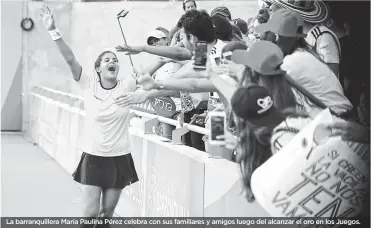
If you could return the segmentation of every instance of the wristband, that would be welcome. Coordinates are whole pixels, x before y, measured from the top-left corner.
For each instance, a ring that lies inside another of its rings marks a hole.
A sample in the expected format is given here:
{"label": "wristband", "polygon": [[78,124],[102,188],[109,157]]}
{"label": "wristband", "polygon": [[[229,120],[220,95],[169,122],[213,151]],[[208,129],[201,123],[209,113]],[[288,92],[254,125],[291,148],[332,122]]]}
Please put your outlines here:
{"label": "wristband", "polygon": [[55,29],[51,31],[49,31],[50,36],[51,36],[54,41],[59,40],[61,37],[62,39],[62,36],[58,28]]}

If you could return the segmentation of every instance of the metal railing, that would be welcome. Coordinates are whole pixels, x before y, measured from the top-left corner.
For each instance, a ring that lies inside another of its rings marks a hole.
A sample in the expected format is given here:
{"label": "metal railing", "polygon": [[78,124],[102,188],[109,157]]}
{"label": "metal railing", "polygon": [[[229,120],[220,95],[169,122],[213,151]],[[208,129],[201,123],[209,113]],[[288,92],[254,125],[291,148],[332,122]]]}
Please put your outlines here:
{"label": "metal railing", "polygon": [[[143,117],[150,119],[156,119],[160,122],[174,126],[178,125],[176,120],[157,115],[158,114],[153,114],[153,110],[147,110],[150,112],[144,112],[146,106],[151,106],[150,103],[145,103],[147,104],[132,105],[132,109],[129,110],[138,116]],[[84,98],[80,96],[74,94],[56,90],[51,88],[40,86],[35,86],[30,93],[31,94],[47,101],[51,102],[54,100],[40,93],[36,90],[39,89],[53,93],[53,94],[65,96],[76,99],[83,102]],[[209,135],[207,129],[197,126],[184,123],[183,126],[187,128],[190,131],[205,135]],[[64,107],[64,108],[73,112],[79,113],[85,117],[85,110],[80,107],[74,107],[69,104],[63,103],[59,105]],[[61,103],[59,100],[54,101]]]}

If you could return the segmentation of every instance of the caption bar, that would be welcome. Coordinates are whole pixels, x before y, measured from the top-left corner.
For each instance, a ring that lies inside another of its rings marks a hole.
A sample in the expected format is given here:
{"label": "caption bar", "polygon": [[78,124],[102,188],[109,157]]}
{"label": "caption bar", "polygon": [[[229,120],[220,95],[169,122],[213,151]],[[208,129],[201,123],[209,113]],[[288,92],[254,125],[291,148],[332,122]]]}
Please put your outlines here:
{"label": "caption bar", "polygon": [[369,223],[369,219],[353,219],[355,218],[343,219],[317,218],[236,218],[232,217],[224,218],[176,218],[172,217],[152,218],[121,218],[117,217],[111,218],[97,218],[93,219],[79,218],[26,218],[2,217],[1,222],[1,228],[8,228],[35,227],[50,228],[68,228],[81,227],[81,225],[102,225],[100,226],[108,225],[111,227],[118,227],[122,228],[129,227],[160,228],[167,227],[193,227],[197,228],[204,227],[219,227],[244,228],[249,227],[254,228],[261,227],[276,228],[299,227],[305,226],[308,227],[337,227],[341,226],[352,227],[363,227]]}

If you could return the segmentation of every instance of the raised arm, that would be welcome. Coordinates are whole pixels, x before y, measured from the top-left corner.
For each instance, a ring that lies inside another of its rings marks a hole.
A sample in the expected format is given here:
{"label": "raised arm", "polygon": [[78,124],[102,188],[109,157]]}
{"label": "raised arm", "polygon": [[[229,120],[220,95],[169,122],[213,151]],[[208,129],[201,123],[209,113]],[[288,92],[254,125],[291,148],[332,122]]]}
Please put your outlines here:
{"label": "raised arm", "polygon": [[157,60],[157,61],[148,66],[142,70],[145,73],[147,73],[152,76],[155,72],[163,66],[165,65],[165,62],[161,61],[162,60]]}
{"label": "raised arm", "polygon": [[68,45],[66,44],[61,35],[59,31],[55,25],[55,21],[53,17],[53,15],[51,11],[47,5],[44,5],[41,9],[41,14],[44,26],[49,32],[52,38],[56,44],[59,50],[69,67],[75,80],[79,82],[80,79],[82,68],[78,61],[76,59],[72,51]]}

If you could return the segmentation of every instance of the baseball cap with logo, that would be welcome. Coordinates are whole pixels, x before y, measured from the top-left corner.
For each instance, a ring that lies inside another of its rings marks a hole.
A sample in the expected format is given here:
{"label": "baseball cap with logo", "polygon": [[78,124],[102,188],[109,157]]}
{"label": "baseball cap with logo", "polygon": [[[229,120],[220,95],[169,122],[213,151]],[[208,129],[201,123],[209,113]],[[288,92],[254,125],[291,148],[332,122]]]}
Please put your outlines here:
{"label": "baseball cap with logo", "polygon": [[298,12],[282,8],[277,10],[271,15],[269,20],[266,23],[258,25],[255,29],[256,32],[261,34],[262,33],[269,31],[282,36],[289,37],[304,37],[303,30],[304,21]]}
{"label": "baseball cap with logo", "polygon": [[150,45],[151,40],[154,38],[160,39],[163,38],[167,38],[166,34],[163,32],[159,30],[155,30],[151,32],[150,32],[147,39],[147,44]]}
{"label": "baseball cap with logo", "polygon": [[231,105],[235,115],[257,126],[265,126],[272,129],[282,122],[284,119],[284,115],[274,106],[272,97],[270,93],[266,88],[256,85],[252,85],[248,87],[242,87],[236,90],[234,94],[231,99]]}
{"label": "baseball cap with logo", "polygon": [[284,55],[279,47],[275,44],[271,42],[267,41],[258,41],[253,43],[247,51],[243,50],[235,50],[232,55],[232,61],[238,64],[242,64],[247,66],[253,70],[261,74],[266,75],[275,75],[282,74],[285,72],[279,68],[283,61]]}
{"label": "baseball cap with logo", "polygon": [[224,6],[219,6],[215,8],[214,8],[211,13],[210,16],[219,15],[225,17],[230,20],[232,19],[231,14],[228,8]]}

